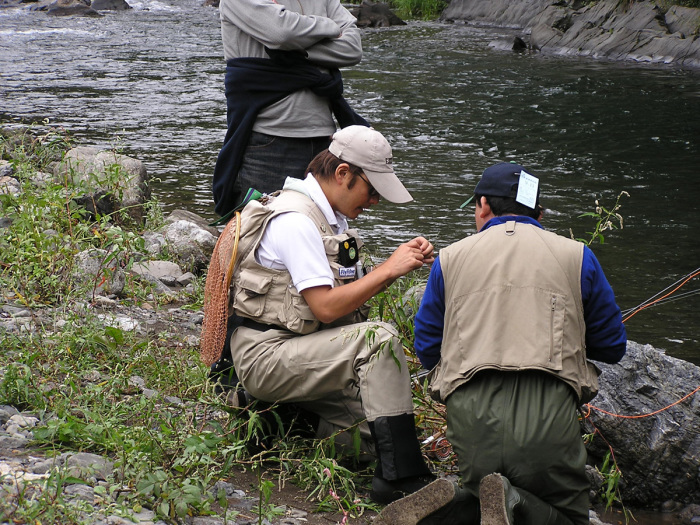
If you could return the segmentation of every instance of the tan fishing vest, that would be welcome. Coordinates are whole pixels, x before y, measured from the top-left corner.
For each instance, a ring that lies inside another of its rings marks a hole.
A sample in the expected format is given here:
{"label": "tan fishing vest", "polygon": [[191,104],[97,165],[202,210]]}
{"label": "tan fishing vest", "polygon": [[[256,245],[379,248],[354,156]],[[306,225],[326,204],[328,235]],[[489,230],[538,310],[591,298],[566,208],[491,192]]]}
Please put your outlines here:
{"label": "tan fishing vest", "polygon": [[300,212],[310,217],[317,227],[323,241],[328,262],[333,272],[335,287],[357,280],[361,265],[342,266],[338,258],[343,245],[352,249],[353,238],[357,248],[357,258],[363,245],[356,230],[348,230],[341,234],[334,234],[323,213],[308,196],[293,190],[284,190],[272,196],[264,204],[254,200],[246,206],[241,215],[242,225],[237,260],[231,287],[232,306],[236,314],[266,324],[282,327],[301,335],[311,333],[325,327],[345,325],[366,320],[369,308],[365,307],[335,321],[330,325],[322,324],[313,314],[303,297],[292,284],[291,275],[285,270],[277,270],[264,267],[255,261],[255,255],[268,222],[274,217],[287,212]]}
{"label": "tan fishing vest", "polygon": [[546,231],[534,225],[509,221],[462,240],[440,251],[440,261],[445,283],[445,321],[440,363],[432,375],[431,391],[442,400],[481,370],[490,369],[513,371],[532,369],[546,371],[572,386],[580,401],[586,402],[595,396],[598,387],[596,366],[586,360],[585,343],[585,327],[581,294],[581,270],[583,255],[583,244]]}

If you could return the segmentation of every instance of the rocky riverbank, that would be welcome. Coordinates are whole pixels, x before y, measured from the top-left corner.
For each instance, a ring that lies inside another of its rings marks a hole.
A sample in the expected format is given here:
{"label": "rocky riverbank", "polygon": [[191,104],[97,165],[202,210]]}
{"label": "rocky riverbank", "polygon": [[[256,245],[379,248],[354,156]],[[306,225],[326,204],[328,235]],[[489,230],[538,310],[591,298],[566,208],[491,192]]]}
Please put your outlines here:
{"label": "rocky riverbank", "polygon": [[[69,145],[50,131],[37,136],[24,132],[1,140],[3,158],[0,162],[0,435],[0,523],[65,523],[69,524],[186,523],[201,525],[268,523],[294,525],[339,522],[348,517],[357,524],[370,524],[375,510],[357,498],[342,499],[338,493],[363,495],[362,480],[323,453],[323,444],[302,444],[285,435],[262,457],[256,435],[265,423],[229,408],[213,388],[197,356],[203,316],[202,280],[219,232],[196,215],[182,209],[164,217],[148,197],[148,177],[140,161],[113,152]],[[600,395],[584,411],[584,427],[589,436],[591,499],[598,502],[601,493],[635,507],[666,511],[679,524],[700,520],[700,434],[699,367],[667,356],[652,347],[630,343],[627,355],[619,365],[603,365]],[[454,476],[449,463],[435,463],[441,475]],[[293,489],[293,476],[304,485],[306,489]],[[250,443],[257,443],[257,451],[246,450]],[[605,459],[612,450],[617,463]]]}
{"label": "rocky riverbank", "polygon": [[642,0],[629,2],[610,0],[587,2],[576,0],[565,0],[554,2],[550,0],[452,0],[440,16],[443,21],[499,26],[514,29],[515,39],[496,46],[558,55],[583,56],[598,59],[632,61],[657,64],[667,64],[696,69],[700,68],[700,9],[674,5],[667,7],[659,2]]}

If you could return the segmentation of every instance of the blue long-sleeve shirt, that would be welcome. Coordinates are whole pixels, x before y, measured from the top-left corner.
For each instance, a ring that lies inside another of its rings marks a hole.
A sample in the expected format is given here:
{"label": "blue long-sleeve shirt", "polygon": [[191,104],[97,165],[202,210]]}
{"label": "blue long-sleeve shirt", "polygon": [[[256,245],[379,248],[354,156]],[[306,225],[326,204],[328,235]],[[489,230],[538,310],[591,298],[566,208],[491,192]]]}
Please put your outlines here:
{"label": "blue long-sleeve shirt", "polygon": [[[581,275],[581,289],[586,329],[586,352],[587,358],[608,363],[617,363],[625,354],[627,338],[625,328],[621,321],[621,312],[615,301],[614,294],[595,255],[588,247],[584,247]],[[415,319],[415,351],[425,369],[431,369],[439,362],[443,335],[445,307],[445,284],[438,256],[433,264],[419,310]],[[518,222],[532,224],[542,228],[539,222],[526,216],[504,216],[491,219],[483,226],[482,231],[492,226],[514,220]]]}

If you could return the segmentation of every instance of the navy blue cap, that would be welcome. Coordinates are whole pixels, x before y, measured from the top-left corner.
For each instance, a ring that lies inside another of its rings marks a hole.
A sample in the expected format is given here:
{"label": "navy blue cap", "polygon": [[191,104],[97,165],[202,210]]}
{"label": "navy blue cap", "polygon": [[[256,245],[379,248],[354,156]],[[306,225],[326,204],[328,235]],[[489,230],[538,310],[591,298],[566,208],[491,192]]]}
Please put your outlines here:
{"label": "navy blue cap", "polygon": [[[486,196],[505,197],[516,198],[521,171],[528,171],[522,166],[512,162],[503,162],[490,166],[483,171],[482,176],[475,189],[474,194],[465,202],[459,207],[463,208],[469,204],[477,194]],[[538,198],[539,196],[539,187],[538,189]]]}

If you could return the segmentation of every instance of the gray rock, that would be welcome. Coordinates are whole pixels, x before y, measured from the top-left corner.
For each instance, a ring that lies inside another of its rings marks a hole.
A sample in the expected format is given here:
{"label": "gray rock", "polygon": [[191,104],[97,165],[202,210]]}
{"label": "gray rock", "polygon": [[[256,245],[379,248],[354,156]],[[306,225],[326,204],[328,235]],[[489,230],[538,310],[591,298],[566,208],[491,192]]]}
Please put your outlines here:
{"label": "gray rock", "polygon": [[80,0],[57,0],[49,4],[46,10],[47,14],[55,16],[83,16],[98,17],[103,16]]}
{"label": "gray rock", "polygon": [[138,376],[131,376],[128,381],[128,385],[134,386],[142,390],[144,389],[146,384],[145,381],[142,377]]}
{"label": "gray rock", "polygon": [[211,487],[210,492],[214,498],[217,498],[220,491],[224,492],[223,493],[224,497],[229,498],[236,496],[236,490],[234,485],[228,482],[222,481],[218,481]]}
{"label": "gray rock", "polygon": [[174,292],[158,278],[148,273],[137,274],[136,272],[130,272],[134,275],[138,275],[139,279],[143,281],[151,283],[153,286],[155,294],[166,295],[174,295]]}
{"label": "gray rock", "polygon": [[14,167],[12,163],[7,160],[0,159],[0,179],[4,177],[11,177],[14,173]]}
{"label": "gray rock", "polygon": [[3,305],[2,310],[13,317],[18,318],[27,317],[31,317],[31,311],[25,308],[11,305]]}
{"label": "gray rock", "polygon": [[177,279],[177,284],[184,287],[192,283],[196,278],[194,274],[190,272],[186,272],[179,277]]}
{"label": "gray rock", "polygon": [[202,270],[207,267],[212,253],[217,241],[217,236],[213,235],[210,231],[188,220],[177,220],[171,223],[167,223],[162,229],[161,232],[164,236],[172,253],[176,256],[181,266],[193,271],[197,271]]}
{"label": "gray rock", "polygon": [[145,247],[148,253],[155,256],[160,255],[163,250],[167,245],[165,238],[162,234],[154,232],[146,232],[142,235],[145,245]]}
{"label": "gray rock", "polygon": [[76,500],[81,500],[85,501],[89,503],[93,503],[95,499],[95,493],[93,488],[89,486],[80,484],[73,484],[65,486],[63,492],[69,499]]}
{"label": "gray rock", "polygon": [[87,290],[89,295],[110,294],[120,295],[124,289],[126,278],[124,273],[116,260],[106,250],[100,249],[92,249],[77,253],[75,260],[75,269],[73,275]]}
{"label": "gray rock", "polygon": [[104,10],[128,10],[133,8],[124,0],[92,0],[91,7],[95,10],[99,11]]}
{"label": "gray rock", "polygon": [[16,179],[12,177],[8,176],[0,176],[0,194],[18,196],[21,192],[21,186],[20,182]]}
{"label": "gray rock", "polygon": [[691,504],[686,507],[679,513],[679,517],[682,521],[683,524],[696,524],[700,523],[700,504]]}
{"label": "gray rock", "polygon": [[54,180],[53,174],[45,172],[37,171],[31,178],[31,182],[36,186],[42,188],[46,186]]}
{"label": "gray rock", "polygon": [[[700,384],[700,368],[690,363],[667,356],[653,347],[629,342],[626,357],[617,365],[597,363],[602,370],[599,395],[592,400],[588,424],[594,426],[604,439],[594,439],[588,447],[590,458],[600,461],[608,451],[608,442],[612,448],[624,480],[622,495],[626,505],[646,508],[655,507],[670,499],[686,504],[700,502],[700,484],[697,479],[700,468],[700,396],[696,395],[677,403],[682,398],[693,392]],[[611,416],[597,409],[618,415],[629,416],[643,416],[654,413],[648,417],[624,418]]]}
{"label": "gray rock", "polygon": [[63,160],[55,169],[54,176],[67,176],[73,185],[86,187],[88,191],[85,198],[75,200],[92,213],[111,214],[122,208],[137,224],[142,224],[145,216],[143,205],[150,197],[147,172],[141,161],[112,151],[102,151],[96,148],[81,146],[68,151]]}
{"label": "gray rock", "polygon": [[21,449],[26,447],[30,440],[25,437],[17,435],[10,436],[6,435],[0,435],[0,449]]}
{"label": "gray rock", "polygon": [[20,414],[15,414],[10,417],[10,422],[12,422],[21,428],[32,428],[36,426],[39,421],[39,419],[35,417],[31,416],[27,416]]}
{"label": "gray rock", "polygon": [[137,263],[132,266],[130,271],[135,274],[143,277],[144,276],[149,275],[156,279],[160,280],[164,284],[168,286],[173,286],[177,284],[177,279],[183,275],[183,273],[178,264],[168,261],[144,261],[146,262]]}
{"label": "gray rock", "polygon": [[359,7],[352,10],[352,14],[357,18],[357,26],[362,28],[369,27],[387,27],[397,25],[406,25],[406,22],[395,14],[387,3],[375,3],[368,0],[363,0]]}
{"label": "gray rock", "polygon": [[30,466],[30,472],[37,474],[45,474],[49,472],[60,465],[59,461],[53,458],[39,461]]}
{"label": "gray rock", "polygon": [[174,222],[182,220],[190,222],[207,231],[217,238],[221,232],[215,227],[209,225],[205,219],[197,214],[187,210],[177,209],[171,212],[164,220],[165,224],[170,224]]}
{"label": "gray rock", "polygon": [[1,406],[0,409],[0,425],[3,425],[7,423],[12,415],[17,413],[16,409],[13,407]]}
{"label": "gray rock", "polygon": [[98,479],[105,480],[112,474],[113,468],[113,463],[99,455],[88,453],[78,453],[69,456],[66,463],[72,475],[76,477],[89,476],[94,476]]}
{"label": "gray rock", "polygon": [[192,521],[192,525],[224,525],[224,521],[222,519],[211,517],[205,517],[199,516],[201,517],[194,517]]}

